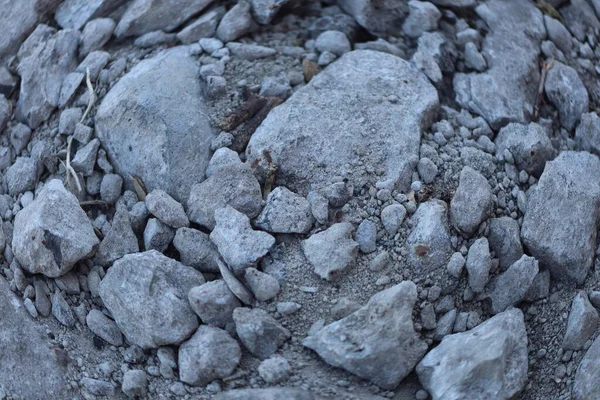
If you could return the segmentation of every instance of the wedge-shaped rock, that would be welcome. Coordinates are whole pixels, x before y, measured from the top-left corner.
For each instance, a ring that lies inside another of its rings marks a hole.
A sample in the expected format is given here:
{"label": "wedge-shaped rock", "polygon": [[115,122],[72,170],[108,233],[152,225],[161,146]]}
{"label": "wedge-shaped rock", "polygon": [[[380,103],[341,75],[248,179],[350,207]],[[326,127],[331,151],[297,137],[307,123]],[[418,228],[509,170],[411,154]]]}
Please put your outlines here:
{"label": "wedge-shaped rock", "polygon": [[523,388],[527,380],[528,360],[527,344],[528,340],[522,312],[518,309],[512,308],[495,316],[470,331],[446,336],[439,345],[427,354],[416,368],[421,384],[430,394],[433,400],[457,399],[484,400],[492,399],[503,400],[513,399]]}
{"label": "wedge-shaped rock", "polygon": [[273,163],[278,166],[277,181],[297,193],[306,196],[311,186],[316,189],[332,183],[335,177],[347,178],[356,187],[360,187],[374,177],[358,164],[360,159],[366,165],[376,165],[382,169],[385,175],[381,177],[390,187],[397,183],[408,187],[413,168],[410,159],[418,156],[421,133],[431,122],[438,108],[438,93],[424,75],[415,69],[410,63],[392,55],[368,50],[357,50],[347,53],[299,90],[283,104],[271,111],[252,137],[246,152],[249,163],[265,169]]}
{"label": "wedge-shaped rock", "polygon": [[198,65],[183,48],[175,48],[139,63],[108,92],[97,111],[95,123],[96,132],[112,162],[129,187],[133,187],[131,175],[139,177],[149,191],[161,188],[178,201],[187,199],[192,185],[203,180],[206,167],[210,158],[210,143],[213,137],[205,104],[203,100]]}
{"label": "wedge-shaped rock", "polygon": [[99,243],[91,223],[82,209],[76,197],[65,189],[61,181],[57,180],[52,180],[42,189],[36,199],[24,209],[17,213],[14,223],[14,233],[12,243],[12,249],[16,258],[24,269],[31,273],[40,273],[50,277],[58,277],[69,271],[76,263],[89,255]]}
{"label": "wedge-shaped rock", "polygon": [[313,235],[302,242],[302,248],[305,256],[313,267],[315,272],[323,279],[332,280],[339,278],[342,273],[354,263],[358,252],[359,244],[352,239],[352,234],[355,228],[349,223],[336,223],[326,230]]}
{"label": "wedge-shaped rock", "polygon": [[127,2],[127,0],[66,0],[60,4],[55,13],[55,19],[61,27],[71,29],[80,29],[90,20],[101,17],[107,16],[119,7]]}
{"label": "wedge-shaped rock", "polygon": [[427,351],[427,344],[421,340],[414,330],[412,319],[413,307],[417,299],[416,285],[410,281],[405,281],[373,296],[366,305],[350,315],[325,327],[313,335],[305,338],[303,345],[317,352],[324,361],[333,366],[342,368],[362,378],[367,379],[385,389],[394,389],[413,369]]}
{"label": "wedge-shaped rock", "polygon": [[142,253],[128,254],[114,263],[100,283],[100,296],[104,304],[111,313],[115,321],[129,342],[146,349],[169,345],[179,344],[192,335],[198,326],[198,318],[188,302],[187,296],[190,289],[206,282],[201,273],[163,255],[156,251],[152,250]]}
{"label": "wedge-shaped rock", "polygon": [[406,241],[408,252],[407,258],[412,267],[427,272],[437,269],[446,265],[452,253],[451,238],[448,224],[447,213],[447,205],[443,202],[439,200],[432,200],[421,204],[412,218],[413,222],[413,229]]}

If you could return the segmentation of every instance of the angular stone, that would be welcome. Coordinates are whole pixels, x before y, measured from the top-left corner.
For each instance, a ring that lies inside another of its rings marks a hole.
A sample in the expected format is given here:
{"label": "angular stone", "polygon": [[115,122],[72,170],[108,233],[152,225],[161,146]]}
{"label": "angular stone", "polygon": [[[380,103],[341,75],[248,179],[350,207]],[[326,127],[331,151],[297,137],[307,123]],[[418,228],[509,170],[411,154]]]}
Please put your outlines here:
{"label": "angular stone", "polygon": [[546,32],[542,14],[532,3],[515,0],[489,0],[475,8],[475,12],[487,23],[490,30],[483,42],[482,52],[488,63],[488,70],[483,73],[457,73],[454,77],[454,89],[456,93],[456,101],[463,107],[483,117],[493,129],[499,129],[508,122],[527,123],[531,117],[538,97],[537,93],[540,76],[538,62],[541,40],[545,38]]}
{"label": "angular stone", "polygon": [[16,116],[18,120],[26,124],[32,129],[37,128],[40,124],[48,119],[59,103],[60,92],[64,78],[77,67],[77,50],[79,39],[79,32],[71,30],[57,31],[49,26],[41,24],[36,29],[23,44],[18,53],[19,64],[18,62],[17,70],[21,78],[20,92],[16,107]]}
{"label": "angular stone", "polygon": [[275,243],[275,238],[265,232],[253,230],[248,217],[230,206],[225,207],[215,211],[216,226],[210,235],[211,242],[215,243],[220,253],[231,269],[237,274],[241,273],[245,269],[256,265],[259,259],[265,256]]}
{"label": "angular stone", "polygon": [[[390,187],[397,183],[402,186],[408,187],[413,167],[410,157],[418,157],[421,130],[430,124],[438,106],[437,90],[407,62],[395,56],[368,50],[358,50],[347,53],[294,94],[283,104],[272,110],[251,138],[246,153],[249,162],[262,169],[268,168],[268,162],[263,159],[263,153],[268,152],[272,162],[278,166],[277,181],[303,196],[310,191],[310,187],[323,187],[332,183],[332,177],[346,177],[354,187],[360,187],[374,178],[356,164],[357,150],[365,164],[379,165],[385,172],[384,184]],[[372,99],[365,103],[351,99]],[[383,92],[387,94],[386,98],[380,97]],[[310,165],[320,165],[316,169]]]}
{"label": "angular stone", "polygon": [[15,196],[21,193],[34,189],[38,178],[38,164],[32,157],[18,157],[12,165],[8,169],[5,174],[5,176],[8,192],[11,196]]}
{"label": "angular stone", "polygon": [[600,323],[600,317],[597,311],[590,302],[587,295],[584,291],[579,291],[573,300],[567,323],[566,330],[562,345],[563,349],[577,351],[583,348],[587,340],[591,338],[596,331]]}
{"label": "angular stone", "polygon": [[274,56],[278,52],[274,49],[269,47],[251,44],[236,42],[227,42],[227,47],[230,51],[232,55],[241,58],[245,60],[252,61],[268,57]]}
{"label": "angular stone", "polygon": [[268,195],[265,207],[254,222],[257,227],[269,232],[276,233],[305,233],[309,231],[313,224],[313,218],[308,200],[305,198],[294,193],[284,187],[281,186],[276,188]]}
{"label": "angular stone", "polygon": [[586,400],[599,398],[600,394],[600,385],[598,385],[598,379],[600,379],[600,339],[595,339],[591,347],[587,350],[576,371],[573,387],[572,394],[574,400]]}
{"label": "angular stone", "polygon": [[387,206],[381,211],[380,218],[385,230],[389,235],[393,237],[397,233],[401,226],[407,213],[405,207],[400,204],[395,203]]}
{"label": "angular stone", "polygon": [[446,336],[438,346],[428,353],[418,365],[416,369],[420,382],[434,400],[455,399],[512,399],[524,388],[527,378],[528,363],[527,336],[522,312],[518,309],[512,308],[495,316],[469,331]]}
{"label": "angular stone", "polygon": [[252,14],[255,21],[262,25],[266,25],[270,23],[280,10],[283,7],[288,3],[290,3],[290,0],[249,0],[252,8]]}
{"label": "angular stone", "polygon": [[162,189],[178,201],[187,200],[192,184],[202,181],[209,159],[212,134],[207,112],[203,99],[197,64],[183,48],[176,48],[140,62],[114,85],[104,98],[96,113],[95,126],[97,134],[117,171],[125,178],[128,188],[133,187],[131,175],[139,177],[149,191],[157,188]]}
{"label": "angular stone", "polygon": [[192,308],[200,318],[204,324],[210,325],[223,328],[229,323],[234,321],[232,315],[235,308],[241,307],[241,304],[228,287],[224,280],[220,279],[208,282],[190,289],[188,295],[188,299]]}
{"label": "angular stone", "polygon": [[527,125],[512,123],[502,128],[495,139],[496,149],[496,155],[503,155],[505,150],[509,150],[514,159],[516,167],[520,170],[524,170],[533,175],[539,177],[544,169],[546,162],[554,158],[555,151],[544,128],[536,123],[532,122]]}
{"label": "angular stone", "polygon": [[216,400],[317,400],[317,397],[307,390],[297,388],[285,387],[271,387],[273,388],[257,389],[237,389],[219,393],[213,398]]}
{"label": "angular stone", "polygon": [[161,221],[173,228],[189,227],[189,221],[182,205],[171,197],[164,190],[156,189],[146,195],[145,203],[148,210]]}
{"label": "angular stone", "polygon": [[180,255],[180,259],[183,264],[197,269],[202,272],[218,272],[218,267],[216,263],[216,259],[219,255],[217,247],[211,242],[208,234],[191,228],[183,228],[177,229],[173,242]]}
{"label": "angular stone", "polygon": [[354,17],[358,24],[374,35],[379,36],[384,36],[387,34],[396,36],[400,36],[402,23],[408,10],[407,5],[402,1],[389,1],[383,2],[375,0],[348,0],[339,2],[339,6],[347,13]]}
{"label": "angular stone", "polygon": [[574,130],[580,120],[582,114],[588,112],[589,104],[589,98],[587,90],[580,78],[576,70],[555,60],[552,66],[548,71],[545,82],[544,88],[546,95],[550,101],[557,109],[559,114],[561,125],[569,131]]}
{"label": "angular stone", "polygon": [[241,0],[225,14],[217,28],[216,34],[219,39],[225,43],[233,41],[245,35],[254,29],[256,25],[252,18],[250,5],[247,1]]}
{"label": "angular stone", "polygon": [[583,283],[591,265],[595,254],[600,202],[600,160],[594,155],[584,152],[563,152],[554,160],[548,163],[537,185],[528,196],[528,202],[521,229],[523,243],[540,264],[549,269],[554,279],[572,281]]}
{"label": "angular stone", "polygon": [[54,294],[51,299],[52,305],[52,314],[60,323],[66,327],[72,327],[76,324],[76,320],[72,310],[70,306],[65,299],[62,293],[58,289]]}
{"label": "angular stone", "polygon": [[354,262],[358,252],[358,243],[351,239],[354,228],[351,223],[338,223],[333,225],[326,230],[313,235],[302,242],[302,248],[305,256],[310,263],[314,268],[315,273],[325,280],[334,280],[340,277],[344,270],[351,266]]}
{"label": "angular stone", "polygon": [[145,250],[156,250],[163,253],[167,248],[173,239],[175,234],[175,230],[161,221],[155,218],[150,218],[147,223],[143,236],[144,240],[144,246]]}
{"label": "angular stone", "polygon": [[366,253],[370,253],[374,252],[377,248],[376,243],[377,231],[377,227],[375,223],[369,220],[364,219],[359,225],[356,231],[355,235],[355,239],[359,246],[361,252]]}
{"label": "angular stone", "polygon": [[597,112],[591,112],[582,114],[580,124],[576,127],[575,138],[577,142],[581,147],[581,149],[595,154],[600,156],[600,119],[596,113]]}
{"label": "angular stone", "polygon": [[446,214],[447,210],[446,204],[439,200],[431,200],[421,204],[412,218],[412,223],[413,229],[406,241],[406,246],[408,250],[407,260],[412,267],[424,272],[428,272],[445,266],[452,253],[451,238]]}
{"label": "angular stone", "polygon": [[202,325],[198,329],[194,335],[179,347],[178,356],[178,361],[180,380],[188,384],[196,386],[204,386],[216,379],[222,379],[232,374],[237,367],[241,359],[241,349],[237,341],[230,336],[227,332],[219,328]]}
{"label": "angular stone", "polygon": [[460,232],[466,236],[470,236],[476,231],[479,226],[489,215],[492,210],[493,204],[493,195],[491,187],[485,177],[470,167],[466,166],[462,170],[460,176],[460,183],[451,201],[450,208],[450,218],[454,227]]}
{"label": "angular stone", "polygon": [[188,302],[187,295],[192,287],[200,285],[205,281],[201,273],[178,262],[168,258],[155,251],[149,251],[143,253],[129,254],[118,260],[108,270],[100,284],[100,297],[128,341],[145,349],[182,343],[198,328],[198,319]]}
{"label": "angular stone", "polygon": [[138,238],[133,231],[127,208],[124,204],[118,204],[116,208],[115,214],[111,223],[111,227],[100,244],[96,256],[96,262],[102,265],[109,266],[115,261],[127,254],[133,253],[137,253],[139,250]]}
{"label": "angular stone", "polygon": [[276,278],[266,273],[260,271],[254,268],[249,268],[245,270],[244,277],[247,285],[254,295],[257,300],[262,301],[266,301],[276,297],[280,290],[280,284]]}
{"label": "angular stone", "polygon": [[123,340],[121,332],[115,322],[107,317],[101,311],[93,309],[89,312],[86,318],[87,325],[92,332],[110,344],[118,347],[123,344]]}
{"label": "angular stone", "polygon": [[282,326],[265,311],[258,308],[251,309],[242,307],[234,310],[233,315],[237,334],[244,345],[252,354],[261,359],[266,359],[276,352],[281,345],[290,338],[291,334],[287,329]]}
{"label": "angular stone", "polygon": [[412,0],[408,2],[409,10],[409,14],[402,26],[403,32],[408,36],[414,38],[420,37],[424,32],[436,30],[440,19],[442,15],[435,5],[434,6],[431,2]]}
{"label": "angular stone", "polygon": [[213,0],[187,0],[179,1],[176,8],[169,0],[134,0],[128,7],[118,24],[115,30],[115,37],[122,38],[132,36],[139,36],[149,32],[161,30],[167,32],[172,31],[183,24],[186,20],[200,12],[213,2]]}
{"label": "angular stone", "polygon": [[324,361],[333,366],[342,368],[362,378],[367,379],[385,389],[392,390],[410,373],[428,349],[426,343],[420,340],[414,329],[412,319],[412,311],[417,298],[416,285],[408,280],[372,296],[367,305],[350,315],[323,328],[303,341],[303,345],[317,352]]}
{"label": "angular stone", "polygon": [[16,214],[14,225],[15,229],[12,244],[12,249],[16,258],[24,269],[31,273],[41,273],[50,277],[58,277],[69,271],[75,263],[88,256],[99,242],[85,213],[81,208],[76,197],[65,189],[61,181],[57,180],[52,180],[44,186],[34,201],[25,209]]}
{"label": "angular stone", "polygon": [[184,44],[191,44],[203,38],[210,38],[215,34],[218,23],[222,13],[221,9],[216,9],[207,12],[193,22],[188,25],[177,34],[177,38]]}
{"label": "angular stone", "polygon": [[474,293],[478,293],[482,292],[489,280],[489,274],[491,267],[491,257],[489,249],[489,244],[487,238],[479,238],[470,246],[465,266],[468,272],[469,282],[469,286]]}
{"label": "angular stone", "polygon": [[520,228],[517,221],[509,217],[505,217],[495,218],[490,220],[489,233],[488,237],[490,248],[499,260],[499,264],[502,270],[505,270],[516,261],[520,259],[523,254],[523,249],[520,238]]}
{"label": "angular stone", "polygon": [[111,18],[98,18],[88,22],[82,32],[80,49],[79,50],[80,57],[84,57],[93,51],[100,50],[110,39],[117,24]]}
{"label": "angular stone", "polygon": [[55,18],[59,25],[66,29],[74,29],[78,30],[84,26],[86,22],[95,18],[104,17],[108,15],[127,2],[127,0],[65,0],[58,7],[55,14]]}
{"label": "angular stone", "polygon": [[92,175],[96,161],[97,153],[100,146],[100,142],[98,139],[94,139],[85,146],[78,150],[71,162],[71,165],[76,172],[80,172],[84,177],[88,177]]}
{"label": "angular stone", "polygon": [[523,255],[520,259],[511,265],[506,271],[492,279],[487,289],[490,298],[492,303],[492,314],[497,314],[504,311],[511,306],[515,306],[524,298],[532,284],[539,271],[538,262],[535,258]]}
{"label": "angular stone", "polygon": [[142,370],[129,370],[123,374],[122,391],[130,398],[137,398],[145,396],[147,392],[148,378],[146,372]]}

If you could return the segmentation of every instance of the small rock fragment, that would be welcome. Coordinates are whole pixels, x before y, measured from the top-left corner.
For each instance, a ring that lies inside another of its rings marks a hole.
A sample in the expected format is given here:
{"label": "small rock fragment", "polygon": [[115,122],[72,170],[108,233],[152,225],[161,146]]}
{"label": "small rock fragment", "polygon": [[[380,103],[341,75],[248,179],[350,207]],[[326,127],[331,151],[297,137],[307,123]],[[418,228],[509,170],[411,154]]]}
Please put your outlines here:
{"label": "small rock fragment", "polygon": [[492,314],[497,314],[504,311],[511,306],[515,306],[524,298],[537,275],[539,270],[538,262],[535,258],[523,255],[520,259],[512,264],[506,271],[492,279],[487,290],[492,303]]}
{"label": "small rock fragment", "polygon": [[313,224],[313,219],[309,202],[305,198],[294,193],[284,187],[279,186],[268,195],[265,207],[254,222],[257,227],[269,232],[278,233],[305,233],[309,231]]}
{"label": "small rock fragment", "polygon": [[573,300],[567,323],[566,330],[562,345],[563,349],[576,351],[582,349],[586,341],[591,338],[596,331],[600,322],[600,317],[596,309],[590,304],[587,294],[583,291],[579,291]]}
{"label": "small rock fragment", "polygon": [[406,241],[406,246],[408,249],[408,260],[412,267],[424,271],[432,271],[446,265],[449,257],[452,253],[451,240],[446,213],[447,209],[446,203],[439,200],[432,200],[420,204],[418,209],[412,217],[413,229]]}
{"label": "small rock fragment", "polygon": [[270,384],[276,384],[286,380],[291,372],[291,368],[288,361],[284,357],[276,356],[262,361],[258,368],[258,372],[261,378],[266,382]]}
{"label": "small rock fragment", "polygon": [[469,282],[469,286],[474,293],[481,293],[489,280],[489,274],[491,267],[491,257],[489,249],[489,244],[487,238],[479,238],[470,246],[466,262],[466,268],[468,272]]}
{"label": "small rock fragment", "polygon": [[472,168],[465,166],[461,172],[459,185],[452,199],[450,206],[450,216],[452,223],[457,230],[465,235],[470,236],[475,232],[480,224],[488,217],[493,205],[493,194],[490,186],[486,178]]}
{"label": "small rock fragment", "polygon": [[282,326],[265,311],[257,308],[251,309],[242,307],[234,310],[233,315],[237,334],[244,345],[252,354],[261,359],[266,359],[276,352],[281,345],[291,337],[290,332]]}
{"label": "small rock fragment", "polygon": [[182,205],[170,196],[163,190],[156,189],[147,194],[145,201],[146,206],[149,211],[162,222],[175,229],[189,226],[189,221]]}
{"label": "small rock fragment", "polygon": [[123,374],[122,390],[128,397],[132,399],[145,396],[147,392],[148,378],[146,372],[142,370],[129,370]]}
{"label": "small rock fragment", "polygon": [[302,247],[304,254],[313,267],[315,272],[322,278],[328,280],[332,280],[339,276],[343,271],[354,263],[358,250],[358,243],[352,240],[353,226],[348,223],[338,223],[333,225],[325,231],[315,234],[302,242]]}
{"label": "small rock fragment", "polygon": [[228,287],[224,280],[219,279],[214,281],[207,282],[190,290],[188,294],[188,299],[192,308],[200,318],[204,324],[212,325],[223,329],[228,323],[233,322],[232,314],[235,308],[242,307],[239,301],[234,295]]}
{"label": "small rock fragment", "polygon": [[88,327],[93,333],[112,345],[119,347],[123,344],[123,340],[121,332],[115,322],[107,317],[100,311],[94,309],[89,312],[86,318],[86,322]]}
{"label": "small rock fragment", "polygon": [[558,109],[561,125],[566,129],[570,131],[576,127],[580,120],[582,114],[588,112],[589,102],[588,93],[576,70],[555,60],[552,66],[548,71],[544,87],[546,95],[550,101]]}

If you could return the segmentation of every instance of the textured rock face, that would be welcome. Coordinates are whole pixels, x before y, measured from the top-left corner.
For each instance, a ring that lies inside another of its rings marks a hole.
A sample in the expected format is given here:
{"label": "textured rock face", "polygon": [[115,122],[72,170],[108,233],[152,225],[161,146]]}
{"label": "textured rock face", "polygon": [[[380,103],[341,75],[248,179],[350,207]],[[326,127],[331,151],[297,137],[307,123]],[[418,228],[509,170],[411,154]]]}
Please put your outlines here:
{"label": "textured rock face", "polygon": [[86,23],[86,22],[95,18],[107,16],[113,11],[128,1],[126,0],[66,0],[61,3],[56,10],[55,18],[59,25],[66,29],[81,29]]}
{"label": "textured rock face", "polygon": [[429,352],[417,366],[416,371],[423,386],[431,395],[433,400],[458,399],[482,400],[487,399],[512,399],[522,390],[527,380],[528,359],[527,346],[527,336],[522,312],[518,309],[512,308],[483,323],[470,331],[446,336],[438,347]]}
{"label": "textured rock face", "polygon": [[160,30],[168,32],[173,30],[179,26],[191,17],[206,8],[214,0],[188,0],[178,1],[177,6],[168,0],[134,0],[127,9],[116,28],[115,35],[120,38],[131,36],[139,36],[149,32]]}
{"label": "textured rock face", "polygon": [[560,154],[555,160],[548,162],[537,186],[530,195],[521,230],[521,236],[524,244],[535,258],[539,260],[541,265],[549,268],[554,279],[572,281],[583,283],[593,261],[600,206],[600,158],[587,152],[574,152],[568,151]]}
{"label": "textured rock face", "polygon": [[574,400],[582,400],[595,399],[600,397],[600,385],[598,385],[598,379],[600,379],[600,340],[596,339],[588,350],[578,366],[573,387],[572,394]]}
{"label": "textured rock face", "polygon": [[527,123],[530,119],[537,96],[537,89],[540,77],[538,63],[538,57],[540,53],[540,42],[546,34],[542,13],[531,3],[518,0],[490,0],[476,8],[477,14],[486,22],[490,29],[484,40],[482,52],[488,64],[488,70],[483,73],[472,73],[468,74],[458,73],[454,76],[454,86],[457,102],[462,106],[484,117],[494,130],[509,122]]}
{"label": "textured rock face", "polygon": [[451,241],[447,217],[447,205],[443,202],[438,200],[434,200],[421,204],[412,218],[414,227],[406,242],[408,250],[408,260],[413,267],[425,271],[431,271],[446,265],[452,252]]}
{"label": "textured rock face", "polygon": [[187,296],[190,289],[205,282],[201,273],[164,256],[156,251],[147,252],[127,255],[115,262],[100,283],[100,296],[104,304],[111,313],[119,327],[129,342],[144,348],[155,348],[166,345],[179,344],[189,337],[198,327],[198,318],[189,304]]}
{"label": "textured rock face", "polygon": [[544,88],[546,94],[550,101],[557,109],[559,113],[561,125],[568,130],[573,130],[579,122],[582,114],[588,111],[589,103],[588,93],[579,76],[576,70],[559,62],[555,62],[548,72]]}
{"label": "textured rock face", "polygon": [[467,166],[462,169],[460,176],[460,183],[452,199],[450,206],[450,217],[455,228],[460,232],[469,236],[473,234],[479,226],[488,216],[492,209],[493,203],[493,195],[491,187],[485,177],[473,169]]}
{"label": "textured rock face", "polygon": [[18,394],[24,398],[38,399],[42,400],[69,399],[78,396],[67,386],[67,368],[62,366],[56,353],[51,349],[47,334],[42,326],[33,321],[18,297],[13,294],[4,278],[0,278],[0,315],[2,315],[2,322],[0,326],[0,365],[2,365],[2,372],[0,376],[0,387],[6,392]]}
{"label": "textured rock face", "polygon": [[393,0],[338,0],[338,5],[347,13],[353,16],[360,25],[373,34],[378,35],[390,34],[397,35],[401,32],[402,22],[408,10],[408,7],[405,1]]}
{"label": "textured rock face", "polygon": [[144,183],[148,190],[163,189],[178,201],[187,199],[192,185],[203,180],[205,170],[209,160],[212,134],[205,104],[202,98],[198,66],[183,48],[176,48],[139,63],[113,87],[105,97],[96,114],[96,132],[114,165],[130,186],[132,175],[139,177]]}
{"label": "textured rock face", "polygon": [[252,136],[246,152],[249,162],[267,168],[264,153],[269,153],[272,160],[278,167],[278,180],[295,192],[306,195],[310,186],[319,187],[332,183],[331,179],[336,176],[348,178],[355,186],[360,186],[368,179],[364,170],[352,165],[359,159],[368,164],[379,165],[386,171],[384,179],[391,185],[398,183],[407,186],[413,166],[408,159],[418,156],[421,130],[430,124],[438,105],[437,92],[424,76],[407,62],[392,55],[366,50],[358,50],[346,54],[313,79],[283,104],[272,111]]}
{"label": "textured rock face", "polygon": [[16,215],[14,225],[15,229],[12,244],[14,254],[21,266],[31,273],[41,273],[50,277],[58,277],[69,271],[76,263],[90,254],[99,243],[91,224],[75,196],[66,190],[60,180],[52,180],[42,190],[38,196],[27,208],[22,210]]}
{"label": "textured rock face", "polygon": [[385,389],[394,389],[404,377],[408,375],[427,350],[427,344],[420,340],[414,329],[412,321],[412,310],[417,298],[416,284],[406,281],[374,295],[365,306],[348,316],[327,326],[304,340],[303,344],[317,352],[324,361],[331,365],[342,368],[358,376],[369,380]]}

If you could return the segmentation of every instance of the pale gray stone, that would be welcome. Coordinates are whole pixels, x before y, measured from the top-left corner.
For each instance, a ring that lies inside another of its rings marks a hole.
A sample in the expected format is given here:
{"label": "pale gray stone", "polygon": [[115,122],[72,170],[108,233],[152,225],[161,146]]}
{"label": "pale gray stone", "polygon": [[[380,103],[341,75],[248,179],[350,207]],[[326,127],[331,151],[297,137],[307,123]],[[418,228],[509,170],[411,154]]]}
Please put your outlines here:
{"label": "pale gray stone", "polygon": [[411,266],[416,269],[425,273],[446,266],[449,258],[452,253],[451,239],[449,229],[447,217],[447,207],[445,203],[439,200],[432,200],[420,204],[412,219],[412,224],[413,228],[409,236],[406,241],[406,246],[408,250],[407,259]]}
{"label": "pale gray stone", "polygon": [[346,269],[353,264],[357,255],[359,245],[352,238],[352,234],[355,228],[349,223],[338,223],[333,225],[324,231],[313,235],[302,242],[302,248],[305,256],[314,268],[315,273],[325,280],[334,280],[340,277]]}

